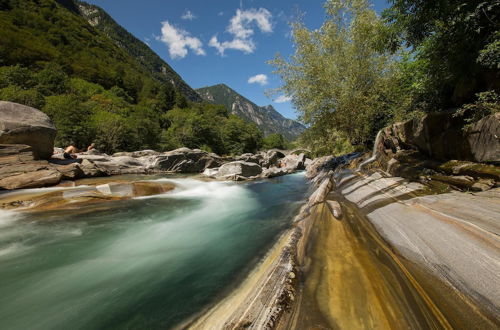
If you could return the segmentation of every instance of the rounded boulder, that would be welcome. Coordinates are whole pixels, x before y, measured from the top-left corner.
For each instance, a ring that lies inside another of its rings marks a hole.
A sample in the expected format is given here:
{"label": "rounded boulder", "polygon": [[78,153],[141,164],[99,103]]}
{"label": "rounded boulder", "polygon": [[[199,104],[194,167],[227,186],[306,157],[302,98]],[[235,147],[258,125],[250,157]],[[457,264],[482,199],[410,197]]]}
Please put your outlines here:
{"label": "rounded boulder", "polygon": [[53,155],[54,141],[56,134],[56,129],[50,118],[42,112],[34,108],[12,102],[0,101],[0,144],[23,144],[31,146],[35,157],[39,159],[48,159]]}

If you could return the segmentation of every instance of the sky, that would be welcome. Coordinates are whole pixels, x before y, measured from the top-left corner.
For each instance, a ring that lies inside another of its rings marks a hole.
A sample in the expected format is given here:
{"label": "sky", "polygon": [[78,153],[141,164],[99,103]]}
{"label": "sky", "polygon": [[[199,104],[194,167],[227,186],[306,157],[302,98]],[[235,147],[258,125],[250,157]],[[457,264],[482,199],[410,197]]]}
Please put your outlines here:
{"label": "sky", "polygon": [[[303,21],[309,29],[319,28],[325,20],[324,0],[142,0],[87,0],[87,2],[100,6],[122,26],[145,43],[162,58],[193,88],[198,88],[223,83],[260,106],[271,104],[285,117],[295,119],[296,113],[288,98],[279,95],[269,98],[265,92],[280,86],[281,82],[280,78],[272,73],[273,67],[266,63],[279,53],[286,58],[293,53],[293,45],[290,33],[289,22],[293,21],[300,12],[303,16]],[[375,10],[379,13],[388,6],[386,0],[371,0]]]}

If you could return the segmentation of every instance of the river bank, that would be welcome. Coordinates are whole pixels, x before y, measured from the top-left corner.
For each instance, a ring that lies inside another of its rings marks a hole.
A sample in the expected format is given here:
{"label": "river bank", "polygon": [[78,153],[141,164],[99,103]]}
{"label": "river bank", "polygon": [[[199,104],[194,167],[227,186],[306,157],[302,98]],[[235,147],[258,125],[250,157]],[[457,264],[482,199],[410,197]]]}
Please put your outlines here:
{"label": "river bank", "polygon": [[498,239],[500,189],[495,188],[482,192],[462,192],[454,187],[409,181],[401,177],[394,177],[375,168],[359,171],[362,157],[340,165],[330,157],[324,160],[329,166],[313,174],[321,190],[328,190],[321,194],[324,198],[311,213],[312,228],[304,257],[300,263],[303,279],[298,290],[300,296],[287,327],[294,328],[371,328],[375,327],[392,328],[468,328],[495,329],[500,324],[499,277],[500,243]]}
{"label": "river bank", "polygon": [[[222,328],[244,328],[257,329],[264,327],[282,329],[339,328],[450,328],[495,329],[500,323],[498,292],[500,254],[498,236],[500,188],[474,193],[460,192],[456,187],[409,181],[401,177],[394,177],[380,170],[356,170],[364,160],[358,154],[336,159],[331,157],[316,160],[306,173],[316,188],[296,218],[293,226],[261,264],[234,292],[228,299],[208,311],[190,326],[200,328],[207,324],[217,324]],[[281,278],[272,278],[275,273],[281,274]]]}

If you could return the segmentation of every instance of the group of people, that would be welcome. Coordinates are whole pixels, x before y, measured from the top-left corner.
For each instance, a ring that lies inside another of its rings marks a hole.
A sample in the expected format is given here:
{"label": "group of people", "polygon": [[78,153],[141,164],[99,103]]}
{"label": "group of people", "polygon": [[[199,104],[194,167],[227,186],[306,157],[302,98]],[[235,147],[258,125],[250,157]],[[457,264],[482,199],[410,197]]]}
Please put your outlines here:
{"label": "group of people", "polygon": [[86,150],[81,150],[79,149],[73,145],[71,145],[64,149],[63,156],[65,159],[76,159],[77,157],[77,155],[76,154],[81,152],[88,151],[95,149],[95,144],[93,143],[87,147]]}

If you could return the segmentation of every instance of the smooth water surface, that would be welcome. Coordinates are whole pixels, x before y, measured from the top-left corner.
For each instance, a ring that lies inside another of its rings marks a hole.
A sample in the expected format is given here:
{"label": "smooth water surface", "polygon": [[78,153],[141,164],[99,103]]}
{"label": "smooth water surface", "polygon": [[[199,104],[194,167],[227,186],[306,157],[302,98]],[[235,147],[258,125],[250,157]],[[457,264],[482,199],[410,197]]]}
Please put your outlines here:
{"label": "smooth water surface", "polygon": [[132,329],[169,328],[188,318],[219,299],[240,281],[268,250],[282,231],[288,227],[304,199],[308,188],[304,175],[300,173],[270,180],[246,183],[206,182],[188,178],[160,179],[174,182],[178,188],[164,195],[130,200],[108,202],[104,208],[87,212],[73,211],[27,214],[1,211],[0,219],[0,329],[70,329],[123,328]]}

